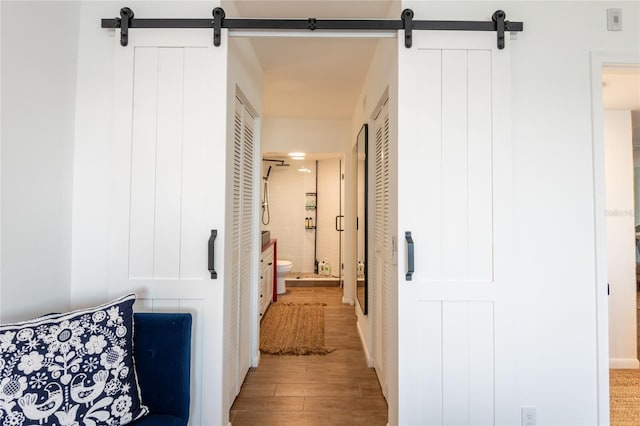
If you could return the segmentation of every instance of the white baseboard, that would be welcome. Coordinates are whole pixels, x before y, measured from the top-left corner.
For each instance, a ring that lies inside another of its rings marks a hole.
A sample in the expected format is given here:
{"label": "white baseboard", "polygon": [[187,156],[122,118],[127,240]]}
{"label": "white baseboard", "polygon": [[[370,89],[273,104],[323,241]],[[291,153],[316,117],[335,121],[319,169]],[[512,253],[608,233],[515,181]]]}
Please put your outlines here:
{"label": "white baseboard", "polygon": [[253,357],[252,361],[253,361],[251,366],[254,367],[254,368],[259,366],[259,365],[261,354],[259,350],[258,351]]}
{"label": "white baseboard", "polygon": [[373,360],[370,356],[362,331],[360,327],[360,323],[358,321],[356,324],[359,336],[360,336],[361,342],[367,363],[368,367],[370,368],[374,367],[374,363]]}
{"label": "white baseboard", "polygon": [[352,306],[354,306],[355,302],[353,299],[348,299],[344,297],[342,299],[342,303],[344,304],[348,304]]}
{"label": "white baseboard", "polygon": [[609,369],[636,369],[640,368],[640,363],[638,359],[619,359],[609,358]]}

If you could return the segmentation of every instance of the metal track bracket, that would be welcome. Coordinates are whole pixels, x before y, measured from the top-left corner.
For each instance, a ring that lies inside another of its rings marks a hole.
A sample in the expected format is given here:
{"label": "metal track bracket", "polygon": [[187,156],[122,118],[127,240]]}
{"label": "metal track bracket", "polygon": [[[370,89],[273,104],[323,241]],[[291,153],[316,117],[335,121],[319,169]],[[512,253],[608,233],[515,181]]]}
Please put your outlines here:
{"label": "metal track bracket", "polygon": [[412,48],[412,38],[413,22],[414,12],[410,9],[405,9],[402,13],[401,18],[403,25],[405,36],[405,48]]}
{"label": "metal track bracket", "polygon": [[214,18],[213,23],[213,43],[216,47],[220,46],[221,42],[221,29],[223,26],[223,21],[226,15],[223,9],[217,6],[212,13]]}
{"label": "metal track bracket", "polygon": [[492,16],[492,20],[496,23],[497,41],[497,45],[498,49],[504,49],[505,45],[505,16],[506,16],[505,12],[501,10],[497,10]]}
{"label": "metal track bracket", "polygon": [[126,47],[128,44],[128,30],[134,17],[134,13],[129,7],[125,7],[120,10],[120,17],[121,15],[120,21],[121,37],[120,42],[121,46]]}

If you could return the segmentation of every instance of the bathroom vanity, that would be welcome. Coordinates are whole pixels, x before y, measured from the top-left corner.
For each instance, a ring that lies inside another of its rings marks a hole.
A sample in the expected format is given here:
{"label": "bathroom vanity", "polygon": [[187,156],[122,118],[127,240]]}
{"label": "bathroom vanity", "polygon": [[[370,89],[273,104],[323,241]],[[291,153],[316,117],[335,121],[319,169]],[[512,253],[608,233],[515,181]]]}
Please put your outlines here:
{"label": "bathroom vanity", "polygon": [[277,245],[277,239],[271,239],[262,246],[260,265],[259,301],[259,311],[260,319],[262,319],[271,302],[277,300],[277,292],[275,288],[277,282],[276,273]]}

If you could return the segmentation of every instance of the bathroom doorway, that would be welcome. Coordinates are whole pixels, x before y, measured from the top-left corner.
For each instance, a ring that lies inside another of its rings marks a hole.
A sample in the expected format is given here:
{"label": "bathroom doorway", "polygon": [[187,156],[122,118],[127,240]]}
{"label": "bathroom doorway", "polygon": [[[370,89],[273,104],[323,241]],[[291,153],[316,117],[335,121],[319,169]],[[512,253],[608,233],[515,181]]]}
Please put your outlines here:
{"label": "bathroom doorway", "polygon": [[638,198],[638,188],[634,188],[637,182],[638,176],[633,176],[640,170],[640,121],[640,97],[634,94],[640,86],[640,68],[629,64],[607,65],[602,68],[602,85],[604,142],[607,244],[607,279],[609,287],[609,357],[610,369],[638,368],[637,310],[636,306],[637,290],[638,235],[635,230],[639,223]]}
{"label": "bathroom doorway", "polygon": [[595,211],[606,213],[601,215],[596,214],[595,229],[596,233],[598,336],[598,367],[599,383],[598,399],[602,423],[619,419],[620,410],[626,403],[625,396],[621,397],[620,386],[622,375],[626,371],[638,374],[638,324],[637,243],[638,235],[635,230],[637,208],[634,197],[635,148],[640,146],[634,137],[638,123],[636,118],[640,99],[634,96],[633,84],[637,87],[640,68],[640,58],[637,53],[592,53],[592,113],[594,133]]}
{"label": "bathroom doorway", "polygon": [[344,241],[344,159],[341,153],[328,153],[318,154],[298,152],[284,153],[267,152],[263,154],[262,170],[261,209],[261,230],[270,232],[271,238],[277,240],[278,262],[291,261],[291,269],[286,276],[286,286],[315,287],[343,287]]}

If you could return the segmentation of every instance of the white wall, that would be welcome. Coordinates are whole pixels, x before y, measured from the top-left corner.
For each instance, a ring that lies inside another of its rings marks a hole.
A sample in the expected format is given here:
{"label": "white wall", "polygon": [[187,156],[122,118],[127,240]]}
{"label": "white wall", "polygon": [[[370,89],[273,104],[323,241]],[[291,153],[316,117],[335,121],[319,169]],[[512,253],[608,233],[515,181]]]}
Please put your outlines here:
{"label": "white wall", "polygon": [[[594,212],[594,177],[589,52],[601,50],[637,52],[640,48],[639,6],[637,2],[554,2],[551,10],[548,2],[509,2],[403,2],[403,7],[413,7],[417,19],[466,19],[487,20],[497,8],[505,10],[509,20],[524,20],[524,29],[511,44],[512,69],[513,213],[514,222],[513,285],[515,299],[511,301],[516,316],[513,320],[519,339],[512,344],[518,356],[514,363],[518,374],[513,407],[498,407],[518,423],[520,406],[536,406],[538,425],[579,424],[598,424],[598,396],[596,320],[596,295],[594,214],[601,215],[605,212]],[[606,30],[606,10],[609,6],[623,9],[624,31],[611,33]]]}
{"label": "white wall", "polygon": [[633,145],[634,184],[634,197],[635,219],[635,223],[636,225],[640,224],[640,110],[631,111],[632,139]]}
{"label": "white wall", "polygon": [[262,152],[290,152],[294,150],[309,153],[343,153],[351,147],[350,131],[350,120],[326,120],[304,119],[274,118],[268,117],[263,120],[262,127]]}
{"label": "white wall", "polygon": [[71,254],[71,227],[75,91],[79,17],[80,5],[75,2],[4,2],[2,8],[2,232],[2,263],[0,320],[4,322],[25,319],[38,315],[56,311],[63,311],[69,308]]}
{"label": "white wall", "polygon": [[629,111],[616,111],[610,110],[604,112],[604,132],[605,154],[607,235],[608,278],[610,286],[609,309],[609,347],[610,367],[615,368],[638,368],[637,350],[636,289],[636,260],[633,187],[633,166],[631,140],[631,115]]}
{"label": "white wall", "polygon": [[635,111],[631,111],[632,131],[632,138],[634,145],[639,146],[640,146],[640,110],[633,110]]}
{"label": "white wall", "polygon": [[[1,245],[2,237],[1,227],[2,221],[2,207],[1,209],[2,192],[1,177],[0,180],[0,322],[1,320],[1,315],[2,293],[2,260],[2,243]],[[2,133],[0,130],[0,176],[2,175]],[[0,82],[2,81],[2,65],[1,44],[0,47]],[[0,100],[0,129],[2,128],[2,122],[3,118],[2,111],[2,103]],[[0,4],[0,28],[1,30],[2,14],[2,7]],[[0,96],[2,91],[2,85],[0,84]]]}
{"label": "white wall", "polygon": [[108,255],[109,169],[110,145],[113,134],[113,96],[114,57],[116,44],[114,30],[100,29],[99,23],[102,18],[119,16],[118,6],[110,2],[81,3],[80,20],[80,38],[78,52],[74,158],[72,255],[71,278],[71,301],[74,306],[80,306],[101,303],[107,299],[108,279]]}

